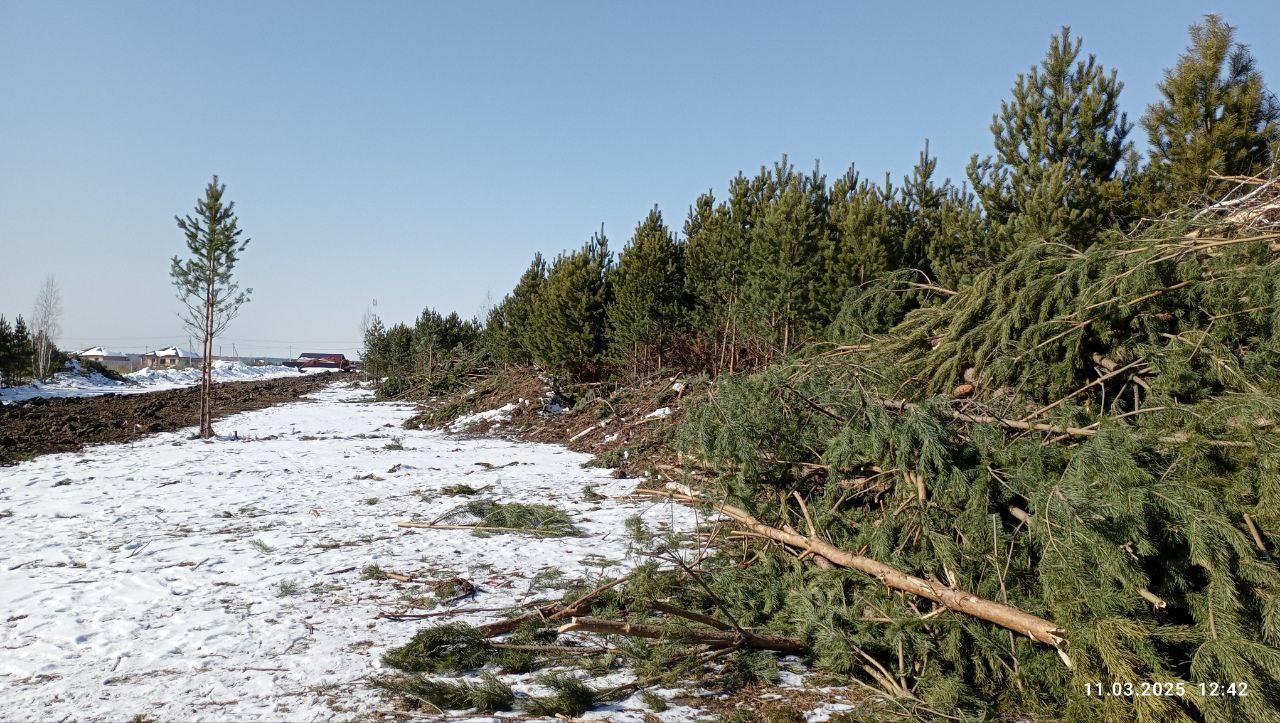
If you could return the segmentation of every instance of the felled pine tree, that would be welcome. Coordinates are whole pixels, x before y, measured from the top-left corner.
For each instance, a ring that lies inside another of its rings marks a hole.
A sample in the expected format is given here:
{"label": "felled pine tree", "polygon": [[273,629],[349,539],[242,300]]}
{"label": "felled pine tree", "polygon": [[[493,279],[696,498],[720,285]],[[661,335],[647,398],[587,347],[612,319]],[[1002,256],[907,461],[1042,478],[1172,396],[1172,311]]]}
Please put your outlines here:
{"label": "felled pine tree", "polygon": [[633,374],[661,367],[665,356],[669,359],[688,314],[684,274],[684,248],[666,226],[656,206],[637,227],[633,236],[621,253],[612,277],[612,299],[607,309],[609,342],[613,355]]}
{"label": "felled pine tree", "polygon": [[1259,173],[1270,164],[1272,147],[1280,136],[1280,109],[1267,89],[1249,48],[1235,41],[1236,29],[1217,15],[1207,15],[1202,22],[1190,26],[1191,45],[1159,84],[1160,99],[1149,106],[1141,122],[1151,145],[1151,163],[1147,170],[1146,213],[1159,214],[1195,198],[1222,193],[1230,185],[1210,180],[1211,174],[1233,176]]}
{"label": "felled pine tree", "polygon": [[535,297],[530,317],[531,327],[538,332],[527,337],[534,361],[554,373],[575,379],[599,371],[606,346],[606,310],[611,298],[609,278],[612,262],[606,237],[601,233],[595,235],[579,250],[559,255],[551,266],[545,281]]}
{"label": "felled pine tree", "polygon": [[1016,79],[1011,100],[1003,102],[991,125],[996,154],[981,161],[975,155],[969,164],[968,177],[992,226],[996,257],[1019,246],[1043,240],[1086,247],[1123,214],[1125,180],[1121,163],[1131,151],[1125,140],[1132,126],[1118,107],[1122,86],[1114,70],[1107,74],[1092,55],[1081,60],[1081,39],[1073,39],[1067,27],[1053,37],[1044,61]]}
{"label": "felled pine tree", "polygon": [[817,350],[750,376],[721,379],[714,400],[689,412],[682,438],[687,450],[726,472],[721,493],[776,528],[809,529],[831,544],[953,589],[1012,606],[1057,624],[1066,642],[1055,649],[986,622],[888,589],[881,581],[849,570],[795,569],[759,622],[778,633],[807,638],[819,666],[859,676],[897,696],[905,690],[938,710],[1057,717],[1075,721],[1274,720],[1280,707],[1280,572],[1272,556],[1280,534],[1280,366],[1280,181],[1251,184],[1249,201],[1183,213],[1133,238],[1106,238],[1079,252],[1059,244],[1029,244],[942,301],[909,312],[892,330],[859,338],[860,346],[835,353]]}

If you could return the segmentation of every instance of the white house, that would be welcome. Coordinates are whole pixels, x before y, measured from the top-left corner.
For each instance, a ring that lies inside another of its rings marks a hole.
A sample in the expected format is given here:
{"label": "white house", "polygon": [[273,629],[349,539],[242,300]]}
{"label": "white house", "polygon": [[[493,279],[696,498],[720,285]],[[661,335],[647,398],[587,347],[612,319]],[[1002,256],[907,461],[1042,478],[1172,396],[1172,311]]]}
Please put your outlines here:
{"label": "white house", "polygon": [[169,347],[159,350],[142,354],[143,365],[150,368],[185,368],[197,365],[201,362],[201,357],[193,352],[175,347]]}
{"label": "white house", "polygon": [[73,355],[82,360],[95,362],[115,371],[128,374],[136,369],[134,358],[123,352],[109,351],[100,346],[87,349]]}

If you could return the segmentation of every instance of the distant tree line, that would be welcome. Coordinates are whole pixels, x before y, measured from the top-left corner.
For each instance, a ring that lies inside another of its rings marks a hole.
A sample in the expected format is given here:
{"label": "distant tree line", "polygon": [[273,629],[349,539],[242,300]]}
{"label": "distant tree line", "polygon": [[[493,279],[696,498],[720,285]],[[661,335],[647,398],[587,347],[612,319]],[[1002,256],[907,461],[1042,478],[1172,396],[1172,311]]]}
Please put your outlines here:
{"label": "distant tree line", "polygon": [[961,288],[986,267],[1026,244],[1055,243],[1083,249],[1109,234],[1126,233],[1146,220],[1225,191],[1234,176],[1261,173],[1276,160],[1280,139],[1280,109],[1233,27],[1212,14],[1190,28],[1191,43],[1159,84],[1160,96],[1139,119],[1148,141],[1144,160],[1129,137],[1135,128],[1118,106],[1123,84],[1065,28],[1053,38],[1042,62],[1019,75],[991,125],[994,153],[970,158],[964,183],[939,178],[927,142],[910,174],[900,180],[865,178],[855,167],[829,178],[817,164],[801,172],[785,157],[752,176],[736,175],[721,198],[709,191],[694,200],[678,234],[656,207],[640,222],[616,258],[603,232],[550,261],[537,254],[511,291],[480,322],[426,310],[412,326],[371,324],[365,332],[365,366],[395,393],[456,378],[460,369],[479,360],[535,366],[568,380],[641,375],[669,366],[713,373],[756,368],[811,342],[839,342],[857,331],[883,331],[912,308]]}
{"label": "distant tree line", "polygon": [[34,299],[33,312],[29,320],[18,314],[12,325],[4,315],[0,315],[0,386],[15,386],[35,380],[46,379],[63,366],[67,357],[57,349],[55,341],[60,331],[62,311],[60,286],[54,276],[50,275],[45,278]]}
{"label": "distant tree line", "polygon": [[0,386],[13,386],[26,383],[35,376],[35,342],[22,315],[18,315],[12,325],[5,316],[0,315]]}

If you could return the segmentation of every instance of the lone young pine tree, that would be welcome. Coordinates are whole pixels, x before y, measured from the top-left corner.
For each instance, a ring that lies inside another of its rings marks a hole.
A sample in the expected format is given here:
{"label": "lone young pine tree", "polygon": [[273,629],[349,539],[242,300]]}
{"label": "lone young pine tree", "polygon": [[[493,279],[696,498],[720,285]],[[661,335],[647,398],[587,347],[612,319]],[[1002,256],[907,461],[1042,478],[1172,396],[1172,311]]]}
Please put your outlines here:
{"label": "lone young pine tree", "polygon": [[250,239],[243,237],[234,210],[234,202],[224,202],[225,184],[220,184],[216,174],[206,188],[204,196],[196,202],[194,214],[175,218],[179,229],[183,231],[189,256],[185,259],[175,255],[172,260],[171,277],[179,298],[186,310],[180,314],[186,326],[203,340],[200,404],[200,437],[208,439],[214,434],[211,422],[211,379],[213,340],[235,317],[241,305],[248,301],[252,289],[241,290],[233,278],[234,266]]}

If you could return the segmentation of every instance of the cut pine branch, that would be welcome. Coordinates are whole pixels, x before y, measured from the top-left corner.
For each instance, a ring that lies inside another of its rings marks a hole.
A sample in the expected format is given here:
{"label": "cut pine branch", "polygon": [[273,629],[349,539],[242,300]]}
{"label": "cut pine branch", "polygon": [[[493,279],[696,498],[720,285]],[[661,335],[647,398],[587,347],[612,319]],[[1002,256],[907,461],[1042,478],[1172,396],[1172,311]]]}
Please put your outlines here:
{"label": "cut pine branch", "polygon": [[800,640],[775,636],[763,635],[747,632],[716,630],[692,630],[684,629],[674,632],[655,625],[637,624],[591,617],[573,617],[569,622],[558,629],[559,633],[580,632],[658,639],[674,639],[693,644],[704,644],[719,647],[743,647],[792,654],[804,654],[808,647]]}
{"label": "cut pine branch", "polygon": [[521,615],[475,627],[486,638],[497,637],[514,631],[535,621],[552,622],[587,612],[603,593],[625,582],[631,576],[627,575],[610,581],[583,595],[566,605],[555,603],[544,605]]}

